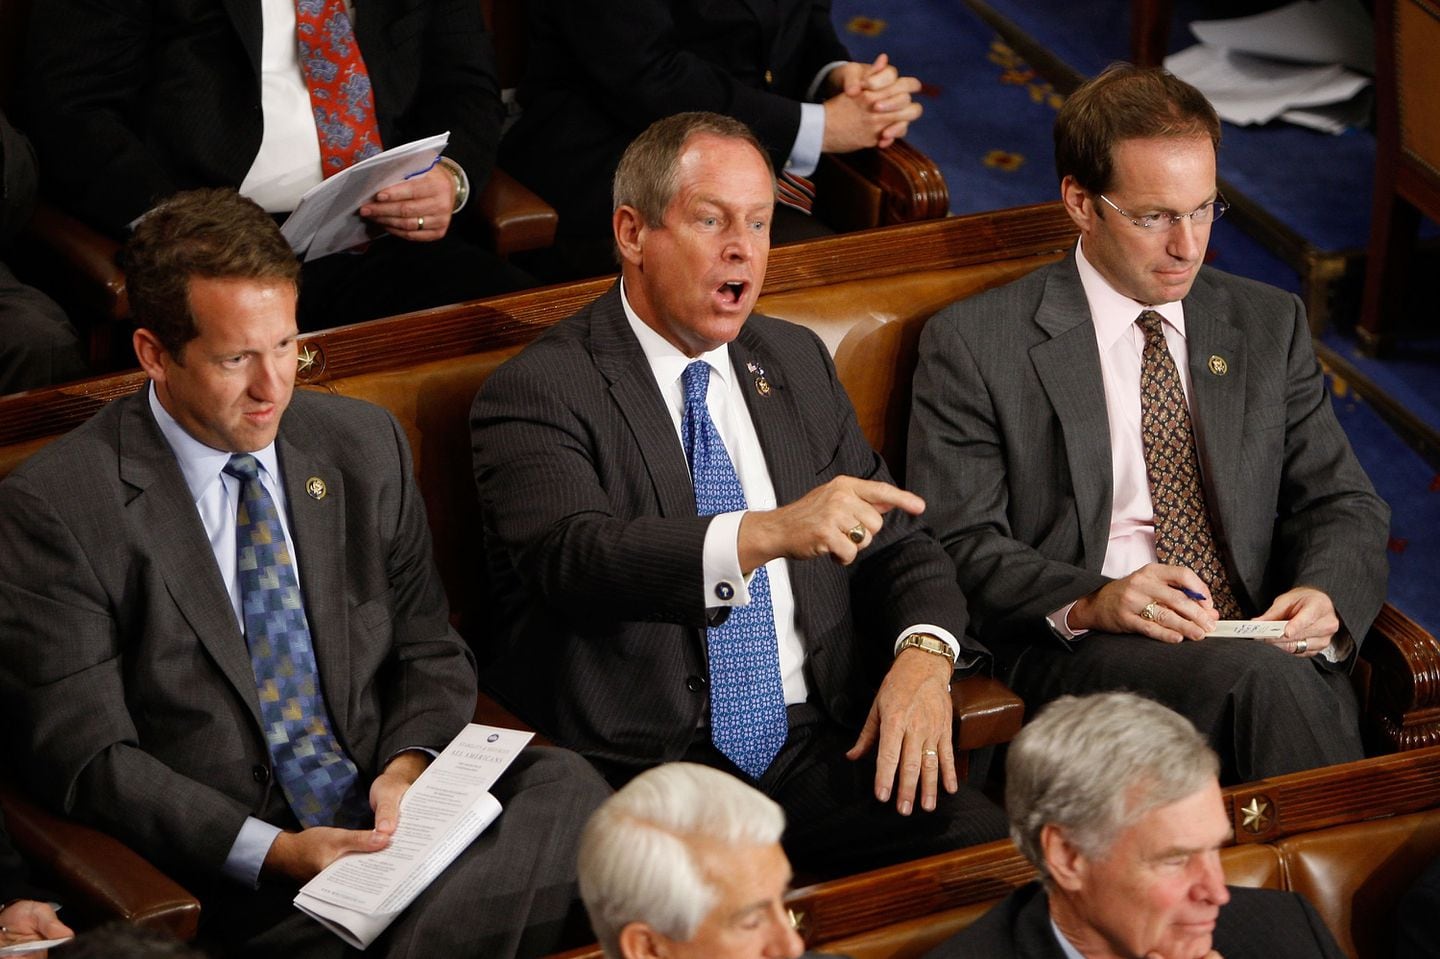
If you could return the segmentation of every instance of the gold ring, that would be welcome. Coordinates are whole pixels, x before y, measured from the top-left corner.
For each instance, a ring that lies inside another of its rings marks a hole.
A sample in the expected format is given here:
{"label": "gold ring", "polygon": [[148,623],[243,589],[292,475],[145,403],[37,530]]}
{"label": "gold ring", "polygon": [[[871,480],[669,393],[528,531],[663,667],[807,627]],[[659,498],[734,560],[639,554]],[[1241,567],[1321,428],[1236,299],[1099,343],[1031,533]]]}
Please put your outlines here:
{"label": "gold ring", "polygon": [[1303,655],[1308,649],[1308,639],[1302,638],[1296,642],[1293,652],[1297,655]]}
{"label": "gold ring", "polygon": [[424,216],[417,216],[416,225],[416,230],[419,231],[424,229]]}
{"label": "gold ring", "polygon": [[855,544],[858,545],[864,541],[867,531],[863,524],[858,524],[847,531],[848,538]]}
{"label": "gold ring", "polygon": [[938,751],[935,749],[922,749],[922,755],[927,757],[932,756],[938,756]]}
{"label": "gold ring", "polygon": [[1152,601],[1145,606],[1141,611],[1139,615],[1144,619],[1151,621],[1155,621],[1158,617],[1158,612],[1160,608],[1157,602]]}

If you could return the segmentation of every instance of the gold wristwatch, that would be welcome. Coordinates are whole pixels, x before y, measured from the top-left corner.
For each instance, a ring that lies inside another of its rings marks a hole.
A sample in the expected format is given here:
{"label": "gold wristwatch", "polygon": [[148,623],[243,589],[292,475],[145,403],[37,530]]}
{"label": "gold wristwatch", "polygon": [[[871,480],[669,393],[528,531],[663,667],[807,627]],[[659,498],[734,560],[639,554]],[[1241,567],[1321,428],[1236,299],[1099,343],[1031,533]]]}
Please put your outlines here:
{"label": "gold wristwatch", "polygon": [[921,632],[906,635],[898,645],[896,651],[897,656],[907,648],[917,648],[933,654],[943,656],[954,668],[957,656],[951,646],[935,635]]}

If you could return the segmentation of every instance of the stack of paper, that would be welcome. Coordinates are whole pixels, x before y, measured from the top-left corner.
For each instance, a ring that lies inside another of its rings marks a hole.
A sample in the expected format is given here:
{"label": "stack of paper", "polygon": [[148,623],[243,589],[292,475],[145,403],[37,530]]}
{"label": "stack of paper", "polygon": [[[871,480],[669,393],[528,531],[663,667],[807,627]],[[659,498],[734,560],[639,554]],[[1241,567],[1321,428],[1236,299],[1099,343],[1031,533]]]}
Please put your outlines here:
{"label": "stack of paper", "polygon": [[1370,105],[1369,76],[1374,71],[1373,24],[1357,0],[1300,0],[1268,13],[1230,20],[1196,21],[1189,26],[1201,43],[1166,58],[1165,65],[1172,73],[1199,88],[1208,97],[1223,120],[1242,125],[1262,124],[1277,118],[1332,133],[1367,122]]}

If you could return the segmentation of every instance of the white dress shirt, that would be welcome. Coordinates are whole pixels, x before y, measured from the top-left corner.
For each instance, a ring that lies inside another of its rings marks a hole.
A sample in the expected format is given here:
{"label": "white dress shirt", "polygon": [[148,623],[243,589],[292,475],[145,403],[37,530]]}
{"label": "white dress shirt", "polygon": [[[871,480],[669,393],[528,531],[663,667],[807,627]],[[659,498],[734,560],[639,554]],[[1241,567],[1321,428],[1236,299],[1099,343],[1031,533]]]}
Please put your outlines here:
{"label": "white dress shirt", "polygon": [[[740,383],[728,355],[728,344],[697,357],[711,367],[707,399],[708,410],[735,469],[750,510],[772,510],[778,506],[768,467]],[[715,515],[707,529],[703,552],[702,600],[707,607],[749,605],[749,579],[742,574],[738,552],[739,527],[747,510]],[[766,563],[778,644],[783,691],[787,706],[805,702],[809,692],[803,672],[804,656],[803,636],[796,618],[795,601],[788,570],[788,559],[778,558]],[[631,306],[621,281],[622,307],[645,355],[682,444],[681,424],[685,403],[682,374],[692,360],[641,320]],[[960,644],[950,631],[931,624],[914,624],[894,639],[896,648],[905,637],[920,631],[940,638],[960,657]],[[728,584],[734,590],[729,600],[717,599],[716,586]]]}

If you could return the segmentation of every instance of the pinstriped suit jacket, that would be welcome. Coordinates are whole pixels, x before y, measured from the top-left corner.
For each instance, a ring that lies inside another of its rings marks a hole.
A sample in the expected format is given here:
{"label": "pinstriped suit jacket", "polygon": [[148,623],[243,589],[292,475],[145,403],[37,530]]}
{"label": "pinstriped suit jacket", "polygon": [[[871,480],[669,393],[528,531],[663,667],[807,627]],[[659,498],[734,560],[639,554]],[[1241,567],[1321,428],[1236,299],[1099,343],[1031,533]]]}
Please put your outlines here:
{"label": "pinstriped suit jacket", "polygon": [[[927,500],[931,522],[956,565],[979,634],[986,642],[1054,641],[1042,617],[1105,584],[1101,571],[1108,542],[1112,493],[1111,453],[1100,362],[1088,306],[1073,255],[1002,287],[951,305],[932,318],[922,334],[908,447],[907,481]],[[1264,284],[1203,267],[1184,303],[1196,438],[1206,493],[1241,604],[1251,616],[1264,610],[1277,594],[1301,584],[1324,589],[1358,644],[1385,598],[1388,508],[1375,494],[1334,416],[1313,351],[1303,307],[1295,296]]]}
{"label": "pinstriped suit jacket", "polygon": [[[476,476],[484,516],[486,569],[495,604],[489,666],[482,666],[482,679],[523,716],[561,743],[594,758],[643,766],[679,757],[692,738],[707,699],[701,557],[708,518],[697,517],[686,458],[648,363],[624,316],[617,284],[593,304],[562,322],[491,376],[475,401],[472,416]],[[889,663],[893,639],[906,626],[929,621],[963,635],[967,612],[949,560],[917,520],[892,510],[879,537],[850,568],[822,559],[790,564],[812,698],[832,720],[857,728]],[[884,462],[867,444],[823,344],[807,329],[753,314],[729,349],[742,382],[753,382],[750,362],[764,370],[771,392],[746,391],[748,404],[781,505],[841,474],[889,481]]]}

